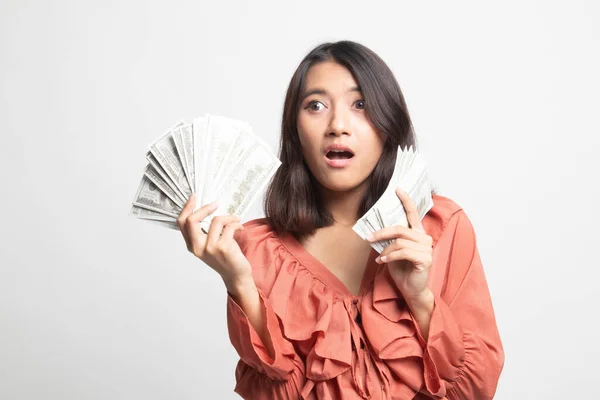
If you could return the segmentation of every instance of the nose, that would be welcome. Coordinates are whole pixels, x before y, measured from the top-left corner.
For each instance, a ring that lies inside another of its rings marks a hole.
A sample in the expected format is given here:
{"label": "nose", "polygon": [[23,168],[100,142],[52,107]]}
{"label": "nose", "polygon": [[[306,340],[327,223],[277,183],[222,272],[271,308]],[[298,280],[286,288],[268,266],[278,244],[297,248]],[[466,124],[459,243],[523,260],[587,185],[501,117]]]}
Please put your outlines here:
{"label": "nose", "polygon": [[338,106],[334,107],[330,115],[331,115],[329,130],[328,130],[330,135],[340,136],[344,134],[349,135],[350,133],[350,122],[346,113],[343,107]]}

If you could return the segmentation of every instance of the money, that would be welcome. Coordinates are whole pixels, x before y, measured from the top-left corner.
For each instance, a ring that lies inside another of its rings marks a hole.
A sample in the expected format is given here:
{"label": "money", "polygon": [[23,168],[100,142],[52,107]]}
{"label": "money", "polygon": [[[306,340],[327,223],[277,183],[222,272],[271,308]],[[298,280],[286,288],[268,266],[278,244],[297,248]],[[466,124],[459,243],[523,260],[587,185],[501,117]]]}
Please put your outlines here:
{"label": "money", "polygon": [[157,212],[174,218],[178,217],[181,208],[176,204],[151,181],[144,175],[134,198],[133,205],[149,210]]}
{"label": "money", "polygon": [[[365,240],[368,235],[386,227],[399,225],[409,227],[404,207],[395,192],[398,187],[405,191],[414,203],[422,220],[426,214],[433,206],[431,191],[432,187],[427,174],[427,166],[422,156],[411,147],[404,149],[399,146],[393,174],[385,191],[377,201],[357,222],[353,227],[354,231]],[[380,253],[393,242],[390,240],[371,243],[371,247]]]}
{"label": "money", "polygon": [[[243,218],[250,207],[260,196],[281,164],[267,143],[254,133],[251,126],[246,122],[218,116],[208,115],[194,119],[190,124],[181,119],[165,131],[150,145],[146,155],[148,163],[144,169],[142,179],[135,194],[130,215],[157,225],[178,230],[176,220],[192,193],[196,194],[197,202],[194,206],[194,211],[203,205],[215,201],[218,205],[217,210],[200,222],[202,229],[207,232],[214,217],[221,215],[236,215]],[[353,230],[364,239],[370,234],[385,227],[399,225],[409,227],[405,209],[394,191],[399,187],[405,190],[416,206],[421,220],[433,206],[430,183],[427,172],[427,166],[422,156],[411,147],[404,149],[399,147],[392,176],[387,188],[379,199],[353,226]],[[389,240],[371,243],[372,247],[380,253],[393,242]]]}
{"label": "money", "polygon": [[200,222],[203,230],[207,232],[214,217],[221,215],[236,215],[242,218],[264,190],[267,184],[281,164],[268,145],[254,133],[251,126],[245,122],[219,116],[206,115],[195,119],[190,123],[180,120],[162,133],[160,137],[150,144],[146,157],[148,163],[144,169],[142,178],[133,200],[130,215],[157,225],[178,230],[176,219],[192,193],[197,194],[197,202],[194,206],[194,211],[203,205],[215,201],[220,205],[216,211]]}
{"label": "money", "polygon": [[150,152],[156,159],[171,180],[182,194],[188,199],[192,192],[189,180],[186,176],[182,160],[178,157],[175,141],[173,137],[176,129],[183,125],[182,121],[172,128],[165,134],[150,146]]}

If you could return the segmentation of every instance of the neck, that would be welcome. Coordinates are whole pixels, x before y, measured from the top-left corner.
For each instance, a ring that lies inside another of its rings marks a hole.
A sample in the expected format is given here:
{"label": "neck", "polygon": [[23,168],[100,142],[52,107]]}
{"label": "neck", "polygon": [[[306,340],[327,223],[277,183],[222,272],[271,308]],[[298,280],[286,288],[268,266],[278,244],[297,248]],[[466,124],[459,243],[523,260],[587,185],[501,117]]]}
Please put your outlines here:
{"label": "neck", "polygon": [[360,204],[366,189],[366,182],[348,191],[341,192],[337,191],[333,191],[323,188],[321,189],[322,197],[324,205],[334,218],[334,226],[343,228],[352,227],[356,222],[359,217],[358,213]]}

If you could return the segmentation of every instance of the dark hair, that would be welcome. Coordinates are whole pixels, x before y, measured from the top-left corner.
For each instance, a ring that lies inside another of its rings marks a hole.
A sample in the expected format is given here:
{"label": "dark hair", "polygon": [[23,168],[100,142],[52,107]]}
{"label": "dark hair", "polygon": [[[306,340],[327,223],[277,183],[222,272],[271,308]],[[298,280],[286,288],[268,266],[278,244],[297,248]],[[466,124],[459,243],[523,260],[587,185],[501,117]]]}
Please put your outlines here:
{"label": "dark hair", "polygon": [[305,163],[302,153],[297,128],[297,118],[306,75],[311,66],[326,61],[333,61],[347,68],[351,73],[361,89],[365,100],[365,113],[377,132],[384,136],[385,142],[382,154],[376,166],[368,178],[368,189],[360,204],[357,217],[367,212],[385,191],[393,173],[398,147],[417,146],[412,124],[402,92],[391,70],[377,54],[361,44],[350,41],[339,41],[334,43],[323,43],[308,53],[300,63],[291,79],[286,95],[283,112],[279,157],[282,163],[268,186],[264,201],[264,210],[271,226],[277,233],[288,232],[299,238],[312,234],[316,229],[333,224],[334,220],[331,214],[324,206],[321,200],[317,182]]}

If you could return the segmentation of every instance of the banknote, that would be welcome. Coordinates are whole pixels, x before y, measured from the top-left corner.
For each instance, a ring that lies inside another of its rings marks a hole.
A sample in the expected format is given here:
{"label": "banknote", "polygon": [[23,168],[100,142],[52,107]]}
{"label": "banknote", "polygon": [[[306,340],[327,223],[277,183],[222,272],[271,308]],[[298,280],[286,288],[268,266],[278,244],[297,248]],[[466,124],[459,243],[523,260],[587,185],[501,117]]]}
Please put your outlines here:
{"label": "banknote", "polygon": [[207,204],[216,200],[213,188],[216,182],[215,178],[217,177],[221,169],[224,169],[224,163],[235,164],[236,159],[230,157],[232,148],[235,144],[239,136],[242,135],[244,130],[250,130],[248,124],[243,122],[216,116],[210,116],[207,124],[206,141],[205,163],[204,190],[201,199],[201,204]]}
{"label": "banknote", "polygon": [[[193,150],[194,166],[194,171],[196,191],[195,192],[198,199],[202,200],[205,174],[202,172],[205,171],[205,162],[206,160],[204,152],[206,146],[205,139],[209,115],[202,117],[195,118],[192,123],[193,140],[194,152]],[[193,211],[195,211],[199,206],[198,204]],[[198,201],[197,204],[202,202]]]}
{"label": "banknote", "polygon": [[178,152],[179,154],[183,153],[183,157],[185,161],[184,165],[186,169],[185,168],[185,172],[188,176],[192,192],[196,193],[195,192],[195,181],[194,158],[193,127],[190,123],[190,125],[184,125],[179,128],[179,133],[181,137],[181,149],[178,148]]}
{"label": "banknote", "polygon": [[185,177],[191,192],[193,193],[196,190],[193,186],[193,182],[191,179],[191,175],[188,166],[187,157],[184,151],[183,139],[181,129],[182,131],[183,125],[178,127],[171,132],[173,142],[175,146],[176,153],[180,161],[180,163],[183,169],[183,173]]}
{"label": "banknote", "polygon": [[[400,188],[406,192],[416,206],[420,218],[423,219],[426,214],[433,206],[433,201],[431,195],[431,184],[428,176],[426,163],[423,157],[411,147],[405,148],[399,147],[397,154],[394,171],[386,190],[370,209],[359,219],[353,227],[354,231],[364,239],[370,234],[385,227],[400,225],[405,227],[409,227],[408,221],[404,207],[396,193],[396,189]],[[381,253],[392,241],[387,240],[371,243],[372,248]]]}
{"label": "banknote", "polygon": [[151,181],[144,175],[138,187],[138,189],[134,198],[133,205],[149,210],[157,212],[174,218],[178,217],[181,211],[181,207],[176,204]]}
{"label": "banknote", "polygon": [[251,206],[263,193],[267,184],[281,164],[269,145],[254,133],[250,124],[240,120],[220,116],[206,115],[193,119],[190,123],[180,120],[168,128],[155,140],[150,144],[146,154],[147,164],[132,203],[130,215],[167,228],[178,229],[176,220],[193,192],[198,196],[194,211],[202,205],[215,201],[219,204],[218,209],[200,223],[206,233],[213,218],[219,215],[239,215],[242,219]]}
{"label": "banknote", "polygon": [[173,131],[184,124],[181,122],[174,127],[153,143],[150,147],[150,151],[174,184],[185,197],[187,199],[192,193],[188,178],[186,176],[182,161],[178,156],[175,142],[173,136]]}
{"label": "banknote", "polygon": [[135,205],[132,205],[130,212],[132,216],[142,219],[159,221],[172,222],[176,222],[176,219],[161,213],[143,208]]}
{"label": "banknote", "polygon": [[237,162],[233,171],[226,179],[226,184],[220,187],[220,190],[214,193],[218,206],[217,210],[201,222],[202,228],[207,232],[213,217],[217,215],[236,215],[243,218],[251,205],[262,191],[267,183],[272,177],[281,164],[280,160],[271,153],[269,148],[263,143],[257,140],[252,145]]}
{"label": "banknote", "polygon": [[185,204],[178,195],[175,191],[161,175],[157,171],[152,165],[148,164],[145,168],[144,175],[153,183],[168,197],[176,204],[182,208]]}
{"label": "banknote", "polygon": [[179,190],[175,184],[167,174],[156,158],[149,152],[147,152],[146,157],[149,164],[153,169],[167,184],[177,196],[181,200],[184,202],[186,201],[185,195]]}

